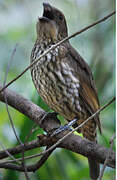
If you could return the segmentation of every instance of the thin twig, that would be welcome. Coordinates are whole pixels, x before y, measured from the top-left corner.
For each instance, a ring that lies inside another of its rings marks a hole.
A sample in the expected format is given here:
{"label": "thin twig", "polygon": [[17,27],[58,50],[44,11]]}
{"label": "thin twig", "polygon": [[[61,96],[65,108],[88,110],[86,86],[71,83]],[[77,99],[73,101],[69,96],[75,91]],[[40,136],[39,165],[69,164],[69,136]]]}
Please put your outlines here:
{"label": "thin twig", "polygon": [[[98,114],[102,111],[113,102],[115,101],[115,96],[113,99],[108,102],[108,103],[103,106],[91,116],[82,123],[77,127],[68,133],[60,139],[53,145],[48,149],[38,154],[33,155],[25,157],[25,159],[29,159],[37,157],[45,154],[57,147],[61,142],[75,131],[76,131],[80,128],[86,123],[93,118],[94,118],[94,116]],[[15,162],[13,160],[9,160],[4,162],[5,164],[8,163]],[[20,161],[23,159],[21,158],[16,159]]]}
{"label": "thin twig", "polygon": [[71,35],[65,38],[54,45],[50,46],[52,47],[50,48],[45,51],[44,52],[43,54],[30,65],[26,68],[25,69],[24,71],[15,78],[12,80],[0,90],[0,93],[15,81],[18,79],[26,72],[43,57],[52,50],[54,49],[61,44],[70,39],[74,37],[79,34],[80,34],[85,31],[89,29],[90,28],[91,28],[96,25],[106,20],[112,16],[116,13],[114,10],[113,12],[104,17],[99,20],[88,26],[87,26],[79,31],[75,33],[74,33]]}
{"label": "thin twig", "polygon": [[[47,153],[43,155],[39,161],[33,165],[32,166],[32,171],[35,172],[36,170],[41,168],[45,162],[56,148],[54,149],[53,149]],[[50,146],[48,146],[47,145],[46,150],[49,149]]]}
{"label": "thin twig", "polygon": [[[29,180],[28,174],[26,169],[24,157],[24,146],[17,134],[14,126],[13,121],[10,114],[8,107],[7,98],[4,90],[4,96],[5,100],[6,108],[10,122],[14,133],[16,138],[19,143],[20,144],[21,144],[23,148],[22,149],[22,166],[23,166],[25,170],[24,173],[27,180]],[[16,44],[14,50],[13,48],[13,52],[12,52],[10,60],[7,66],[6,73],[5,72],[5,77],[3,85],[3,88],[5,86],[8,74],[8,73],[10,69],[11,64],[13,60],[16,50],[16,49],[18,45],[19,44]]]}
{"label": "thin twig", "polygon": [[[4,95],[6,106],[7,111],[10,122],[14,133],[16,138],[19,143],[20,145],[21,143],[21,142],[17,135],[13,122],[10,114],[8,108],[7,98],[5,92]],[[5,78],[3,83],[3,87],[4,87],[6,83],[7,77],[10,67],[11,63],[13,60],[16,50],[18,44],[16,44],[14,50],[13,48],[13,52],[12,52],[10,60],[7,66],[6,73],[5,74]]]}
{"label": "thin twig", "polygon": [[[3,85],[4,88],[6,82],[9,70],[10,69],[11,63],[14,57],[16,50],[16,49],[18,45],[19,44],[16,44],[12,52],[10,60],[7,66],[7,67],[4,80]],[[1,141],[0,144],[2,148],[3,150],[4,148],[4,150],[8,155],[9,157],[19,164],[19,163],[15,157],[9,153],[5,147],[2,143]],[[4,94],[6,107],[8,114],[9,117],[10,115],[8,108],[7,100],[5,96],[5,92]]]}
{"label": "thin twig", "polygon": [[8,107],[6,95],[4,92],[4,97],[6,105],[6,109],[9,117],[12,128],[16,138],[20,145],[21,143],[22,145],[22,143],[18,136],[17,135],[13,122],[11,116],[9,112]]}
{"label": "thin twig", "polygon": [[8,74],[9,70],[10,70],[11,64],[14,58],[14,54],[15,55],[18,44],[17,42],[13,50],[9,61],[7,67],[4,80],[3,84],[3,88],[5,86]]}
{"label": "thin twig", "polygon": [[17,163],[20,165],[19,161],[17,161],[16,157],[15,159],[13,155],[9,153],[9,152],[2,143],[1,141],[0,144],[0,145],[4,151],[5,151],[7,155]]}
{"label": "thin twig", "polygon": [[116,136],[116,134],[114,134],[111,139],[110,142],[110,149],[109,150],[106,158],[102,169],[99,177],[99,180],[102,180],[103,175],[108,161],[110,156],[110,153],[112,149],[114,142],[114,140]]}

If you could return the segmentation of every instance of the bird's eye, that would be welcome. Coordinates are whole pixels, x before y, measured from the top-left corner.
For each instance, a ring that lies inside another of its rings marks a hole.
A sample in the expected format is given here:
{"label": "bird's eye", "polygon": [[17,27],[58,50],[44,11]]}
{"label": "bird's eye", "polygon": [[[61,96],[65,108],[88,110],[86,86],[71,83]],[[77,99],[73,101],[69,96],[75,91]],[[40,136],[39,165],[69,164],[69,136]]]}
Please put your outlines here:
{"label": "bird's eye", "polygon": [[59,15],[59,20],[63,21],[61,20],[63,20],[63,16],[61,15]]}

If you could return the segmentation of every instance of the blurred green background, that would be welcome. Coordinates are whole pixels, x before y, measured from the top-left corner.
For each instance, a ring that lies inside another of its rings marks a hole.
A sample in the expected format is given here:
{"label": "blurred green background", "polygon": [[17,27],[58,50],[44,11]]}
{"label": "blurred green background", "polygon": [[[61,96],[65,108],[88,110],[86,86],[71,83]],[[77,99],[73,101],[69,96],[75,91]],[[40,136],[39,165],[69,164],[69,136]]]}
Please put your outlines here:
{"label": "blurred green background", "polygon": [[[43,11],[42,0],[0,0],[0,83],[3,83],[8,62],[9,62],[14,48],[17,44],[16,52],[12,61],[8,75],[7,82],[13,79],[29,65],[31,51],[36,38],[36,33],[35,26],[38,16],[41,16]],[[101,105],[109,101],[115,94],[115,15],[105,22],[100,24],[70,40],[72,44],[79,52],[91,67],[95,79]],[[29,173],[31,180],[71,180],[89,180],[87,159],[82,156],[63,149],[57,149],[51,156],[42,168],[38,171],[34,173]],[[107,1],[97,0],[49,0],[50,3],[63,11],[67,20],[69,34],[77,31],[111,12],[115,9],[115,0],[105,0]],[[30,71],[27,71],[22,77],[12,84],[9,88],[29,99],[42,107],[47,111],[51,110],[46,106],[40,98],[35,89],[31,79]],[[115,103],[113,103],[101,113],[100,117],[101,119],[103,135],[101,137],[98,133],[99,144],[109,148],[109,141],[115,131]],[[4,144],[6,148],[15,146],[17,142],[10,124],[5,105],[0,102],[0,142]],[[10,107],[9,110],[13,120],[17,133],[23,142],[33,126],[33,122],[17,111]],[[9,180],[16,180],[25,179],[24,173],[8,170],[0,169],[0,179]],[[105,180],[115,180],[115,170],[110,168],[106,168],[103,178]],[[29,140],[36,139],[36,135],[43,132],[40,128],[31,135]],[[35,153],[39,153],[41,150],[37,148],[35,150],[27,152],[26,155],[30,155]],[[35,158],[27,161],[28,164],[33,163],[37,160]]]}

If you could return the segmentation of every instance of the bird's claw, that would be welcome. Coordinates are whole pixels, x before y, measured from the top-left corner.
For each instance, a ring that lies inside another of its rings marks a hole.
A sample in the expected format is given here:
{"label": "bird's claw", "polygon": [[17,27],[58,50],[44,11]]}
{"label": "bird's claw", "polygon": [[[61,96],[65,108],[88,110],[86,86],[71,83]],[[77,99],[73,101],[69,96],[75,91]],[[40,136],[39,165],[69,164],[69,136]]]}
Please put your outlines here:
{"label": "bird's claw", "polygon": [[79,120],[75,118],[76,119],[74,119],[67,124],[63,126],[61,126],[52,133],[51,136],[52,137],[66,130],[72,131],[72,128],[69,127],[71,126],[77,122]]}
{"label": "bird's claw", "polygon": [[59,134],[60,133],[66,130],[67,130],[71,131],[72,129],[67,125],[63,126],[61,126],[52,133],[51,136],[52,137]]}

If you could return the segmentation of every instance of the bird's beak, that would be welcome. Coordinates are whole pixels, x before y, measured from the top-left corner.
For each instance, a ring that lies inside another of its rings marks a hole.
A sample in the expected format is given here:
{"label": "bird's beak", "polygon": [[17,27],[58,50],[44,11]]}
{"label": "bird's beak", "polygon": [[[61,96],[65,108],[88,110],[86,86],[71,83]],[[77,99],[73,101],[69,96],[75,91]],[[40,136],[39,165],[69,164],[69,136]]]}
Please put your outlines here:
{"label": "bird's beak", "polygon": [[52,6],[48,3],[43,3],[43,17],[45,17],[51,20],[53,19],[53,17]]}
{"label": "bird's beak", "polygon": [[45,11],[51,11],[52,8],[50,4],[48,3],[43,3],[44,12]]}

